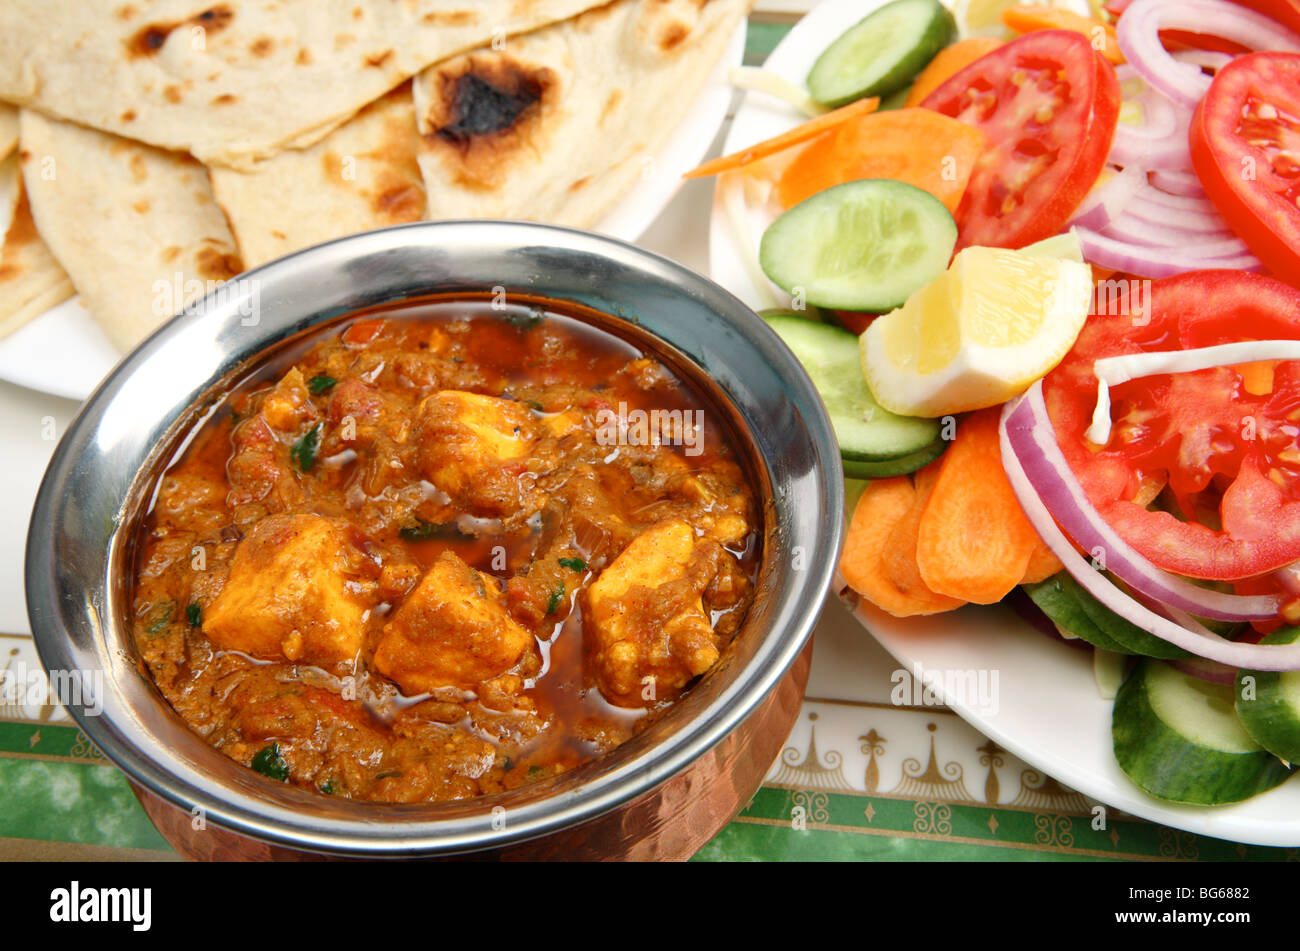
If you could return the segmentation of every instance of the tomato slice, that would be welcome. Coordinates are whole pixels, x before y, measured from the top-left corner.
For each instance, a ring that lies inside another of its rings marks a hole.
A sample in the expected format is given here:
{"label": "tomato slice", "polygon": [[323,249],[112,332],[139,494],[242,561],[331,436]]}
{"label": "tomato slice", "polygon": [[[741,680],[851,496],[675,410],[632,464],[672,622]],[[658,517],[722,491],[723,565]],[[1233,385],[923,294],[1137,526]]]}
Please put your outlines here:
{"label": "tomato slice", "polygon": [[1220,70],[1194,114],[1190,132],[1192,163],[1211,201],[1233,229],[1274,275],[1293,282],[1300,280],[1300,158],[1300,54],[1261,52],[1237,57]]}
{"label": "tomato slice", "polygon": [[984,56],[952,76],[924,100],[923,106],[976,126],[986,133],[991,144],[977,163],[956,217],[959,225],[958,249],[973,245],[1019,248],[1060,232],[1101,173],[1110,150],[1119,111],[1120,91],[1113,67],[1100,56],[1082,34],[1066,30],[1042,30],[1025,35]]}
{"label": "tomato slice", "polygon": [[835,310],[834,315],[835,319],[842,327],[859,336],[868,328],[878,315],[870,313]]}
{"label": "tomato slice", "polygon": [[1236,4],[1266,15],[1288,27],[1293,31],[1300,33],[1300,0],[1231,0]]}
{"label": "tomato slice", "polygon": [[[1111,388],[1113,428],[1110,442],[1100,450],[1085,439],[1096,398],[1095,359],[1119,354],[1204,347],[1251,339],[1300,339],[1300,290],[1268,277],[1239,270],[1197,271],[1153,283],[1141,323],[1126,314],[1093,316],[1085,326],[1071,352],[1045,380],[1043,391],[1061,449],[1093,505],[1122,538],[1157,566],[1188,577],[1233,581],[1269,572],[1300,558],[1300,361],[1278,362],[1268,391],[1246,383],[1250,368],[1219,367],[1195,372],[1141,378]],[[1168,485],[1166,509],[1149,509],[1133,501],[1148,480]]]}

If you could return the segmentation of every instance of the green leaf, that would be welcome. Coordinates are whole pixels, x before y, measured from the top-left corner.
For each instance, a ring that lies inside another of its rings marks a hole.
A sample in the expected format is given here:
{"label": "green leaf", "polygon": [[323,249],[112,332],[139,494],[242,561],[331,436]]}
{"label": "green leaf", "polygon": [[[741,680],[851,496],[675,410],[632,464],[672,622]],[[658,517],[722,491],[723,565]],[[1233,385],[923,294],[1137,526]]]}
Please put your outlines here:
{"label": "green leaf", "polygon": [[335,781],[332,777],[319,787],[318,786],[320,792],[325,795],[334,795],[336,791]]}
{"label": "green leaf", "polygon": [[511,313],[506,315],[505,319],[517,329],[521,331],[528,331],[540,325],[545,319],[545,312],[539,308],[531,308],[525,313]]}
{"label": "green leaf", "polygon": [[554,613],[565,593],[565,586],[562,581],[558,588],[552,592],[548,600],[546,615]]}
{"label": "green leaf", "polygon": [[187,619],[191,628],[199,627],[201,622],[201,607],[196,601],[187,605]]}
{"label": "green leaf", "polygon": [[281,755],[277,743],[272,743],[255,754],[250,763],[251,768],[263,775],[282,782],[287,782],[290,774],[288,765]]}
{"label": "green leaf", "polygon": [[336,385],[338,380],[327,375],[316,375],[309,380],[307,385],[309,390],[312,395],[319,395],[327,391]]}
{"label": "green leaf", "polygon": [[455,523],[431,523],[417,516],[415,525],[402,527],[399,532],[401,538],[410,541],[420,541],[434,539],[454,541],[461,541],[472,540],[474,536],[462,532]]}
{"label": "green leaf", "polygon": [[290,453],[291,457],[301,471],[306,472],[310,471],[314,464],[319,445],[321,424],[317,423],[310,430],[294,443]]}
{"label": "green leaf", "polygon": [[175,605],[171,602],[166,602],[160,609],[156,617],[145,627],[145,632],[150,635],[155,635],[161,632],[168,627],[172,619]]}
{"label": "green leaf", "polygon": [[576,558],[559,558],[559,564],[576,572],[586,572],[587,566],[584,560]]}

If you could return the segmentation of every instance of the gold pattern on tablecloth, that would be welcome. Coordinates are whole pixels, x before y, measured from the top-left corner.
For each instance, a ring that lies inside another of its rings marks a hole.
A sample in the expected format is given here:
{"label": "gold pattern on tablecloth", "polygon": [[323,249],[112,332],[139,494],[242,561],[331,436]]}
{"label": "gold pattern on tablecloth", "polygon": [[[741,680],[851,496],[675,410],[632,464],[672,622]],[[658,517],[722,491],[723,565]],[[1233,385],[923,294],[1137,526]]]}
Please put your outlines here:
{"label": "gold pattern on tablecloth", "polygon": [[928,764],[923,769],[918,759],[908,758],[903,764],[903,778],[890,794],[907,798],[970,803],[977,802],[965,788],[963,779],[964,771],[960,763],[953,761],[940,768],[937,764],[934,733],[938,727],[931,723],[926,726],[931,733]]}
{"label": "gold pattern on tablecloth", "polygon": [[[808,750],[802,754],[796,747],[787,747],[781,754],[781,768],[772,780],[771,784],[804,789],[814,789],[851,792],[852,788],[842,773],[842,755],[837,751],[832,750],[822,756],[817,752],[815,726],[811,730]],[[815,722],[817,718],[817,713],[809,713],[809,720]]]}
{"label": "gold pattern on tablecloth", "polygon": [[1190,833],[1165,827],[1159,827],[1159,851],[1162,856],[1173,859],[1194,860],[1199,857],[1199,849],[1196,836]]}
{"label": "gold pattern on tablecloth", "polygon": [[989,768],[985,783],[985,801],[990,804],[997,804],[999,799],[1000,787],[996,769],[1005,765],[1004,759],[1001,754],[1007,751],[1002,749],[992,740],[988,740],[984,745],[977,747],[976,751],[982,754],[979,760],[980,764]]}
{"label": "gold pattern on tablecloth", "polygon": [[99,761],[106,762],[105,758],[82,731],[78,730],[76,739],[69,752],[72,757],[88,761]]}
{"label": "gold pattern on tablecloth", "polygon": [[[22,704],[16,701],[0,702],[0,721],[16,721],[40,723],[49,723],[60,708],[55,704],[46,704],[40,707],[38,714],[34,717],[30,715]],[[10,670],[15,660],[23,652],[15,645],[4,655],[3,666],[0,666],[0,679]],[[30,638],[24,635],[0,633],[0,639],[30,643]]]}
{"label": "gold pattern on tablecloth", "polygon": [[875,757],[884,755],[884,744],[888,741],[873,728],[868,733],[858,738],[861,744],[861,751],[869,757],[865,772],[865,788],[868,793],[874,793],[878,791],[879,781],[879,768]]}
{"label": "gold pattern on tablecloth", "polygon": [[950,835],[952,831],[951,820],[952,816],[951,807],[945,803],[925,802],[917,802],[914,806],[914,814],[913,831],[920,834],[944,836]]}
{"label": "gold pattern on tablecloth", "polygon": [[791,797],[792,806],[803,806],[807,820],[812,824],[824,824],[829,822],[829,800],[826,792],[816,792],[804,790],[794,791]]}
{"label": "gold pattern on tablecloth", "polygon": [[1071,848],[1074,844],[1073,832],[1070,820],[1066,815],[1037,813],[1034,817],[1035,830],[1034,841],[1039,845]]}
{"label": "gold pattern on tablecloth", "polygon": [[1015,807],[1021,807],[1034,810],[1045,810],[1058,813],[1078,815],[1091,815],[1091,807],[1083,795],[1061,785],[1053,779],[1033,769],[1026,769],[1021,774],[1021,791],[1008,805]]}

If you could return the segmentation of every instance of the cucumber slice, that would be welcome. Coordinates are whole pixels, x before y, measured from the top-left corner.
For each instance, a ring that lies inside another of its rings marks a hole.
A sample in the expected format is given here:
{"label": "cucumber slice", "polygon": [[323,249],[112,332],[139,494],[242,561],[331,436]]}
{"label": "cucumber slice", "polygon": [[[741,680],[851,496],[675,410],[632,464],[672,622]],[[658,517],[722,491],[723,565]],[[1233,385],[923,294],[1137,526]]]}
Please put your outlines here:
{"label": "cucumber slice", "polygon": [[946,271],[957,237],[957,227],[946,207],[928,192],[902,182],[884,179],[864,179],[838,185],[812,196],[783,213],[765,230],[760,247],[760,265],[775,284],[794,295],[801,289],[809,303],[826,308],[882,313],[902,305],[912,293]]}
{"label": "cucumber slice", "polygon": [[1125,669],[1128,662],[1128,655],[1118,654],[1095,647],[1093,655],[1094,678],[1100,695],[1105,699],[1114,699],[1124,680]]}
{"label": "cucumber slice", "polygon": [[[862,374],[858,351],[858,337],[839,327],[785,314],[771,314],[764,319],[787,345],[807,371],[827,408],[844,460],[871,462],[891,461],[927,450],[940,437],[940,424],[937,420],[898,416],[879,406],[872,395]],[[866,478],[881,476],[849,473],[846,466],[846,474]]]}
{"label": "cucumber slice", "polygon": [[[1289,763],[1300,763],[1300,671],[1269,672],[1240,670],[1236,680],[1236,712],[1244,727],[1254,740],[1267,750]],[[1272,632],[1262,640],[1262,644],[1290,644],[1300,638],[1300,627],[1285,627]],[[1246,677],[1254,678],[1252,691],[1246,691]]]}
{"label": "cucumber slice", "polygon": [[1252,739],[1234,713],[1232,686],[1209,683],[1182,673],[1161,661],[1146,659],[1137,666],[1120,689],[1113,708],[1112,733],[1116,758],[1122,770],[1139,786],[1158,798],[1185,803],[1209,805],[1241,801],[1272,788],[1289,778],[1290,768]]}
{"label": "cucumber slice", "polygon": [[1122,652],[1157,658],[1174,659],[1189,656],[1188,652],[1162,639],[1120,616],[1098,601],[1080,585],[1076,588],[1081,609],[1105,635],[1120,645]]}
{"label": "cucumber slice", "polygon": [[1067,572],[1063,571],[1039,583],[1022,586],[1030,598],[1059,629],[1108,652],[1119,654],[1131,653],[1122,644],[1110,637],[1090,619],[1081,606],[1079,595],[1090,597]]}
{"label": "cucumber slice", "polygon": [[907,86],[937,53],[956,39],[957,29],[953,16],[939,0],[896,0],[878,9],[853,26],[830,45],[817,59],[807,78],[808,89],[814,99],[826,106],[839,106],[866,96],[886,96]]}
{"label": "cucumber slice", "polygon": [[938,439],[920,451],[901,456],[878,460],[864,460],[841,457],[842,467],[846,478],[859,479],[870,479],[887,478],[911,473],[934,461],[942,455],[948,444],[946,440]]}
{"label": "cucumber slice", "polygon": [[839,326],[833,315],[816,307],[810,307],[802,311],[797,311],[785,308],[767,308],[756,312],[766,321],[773,317],[787,317],[821,323],[827,323]]}

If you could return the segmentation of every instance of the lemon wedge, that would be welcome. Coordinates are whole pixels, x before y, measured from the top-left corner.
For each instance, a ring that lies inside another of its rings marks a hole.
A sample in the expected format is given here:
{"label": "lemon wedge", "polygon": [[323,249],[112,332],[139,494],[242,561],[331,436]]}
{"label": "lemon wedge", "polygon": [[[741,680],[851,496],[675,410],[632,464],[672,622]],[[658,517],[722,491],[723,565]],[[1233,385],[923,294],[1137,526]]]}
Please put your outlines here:
{"label": "lemon wedge", "polygon": [[1088,316],[1092,301],[1091,271],[1077,252],[1077,239],[1071,233],[1019,251],[974,246],[961,251],[944,274],[911,295],[903,306],[875,320],[859,340],[864,377],[877,401],[891,412],[912,416],[936,417],[997,405],[1021,393],[1050,370],[1068,353]]}

